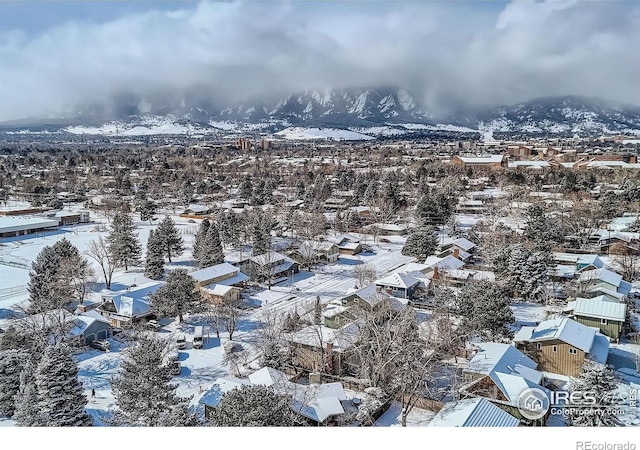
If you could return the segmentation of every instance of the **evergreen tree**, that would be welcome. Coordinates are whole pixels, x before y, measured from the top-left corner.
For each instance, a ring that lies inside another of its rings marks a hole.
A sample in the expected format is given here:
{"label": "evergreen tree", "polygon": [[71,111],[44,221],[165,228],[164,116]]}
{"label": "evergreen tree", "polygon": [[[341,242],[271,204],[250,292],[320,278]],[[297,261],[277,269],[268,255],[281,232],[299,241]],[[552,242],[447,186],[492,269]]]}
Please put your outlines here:
{"label": "evergreen tree", "polygon": [[30,278],[28,283],[29,301],[29,313],[38,313],[61,307],[63,294],[58,283],[58,270],[60,266],[60,259],[58,255],[51,246],[45,246],[40,252],[32,263],[32,269],[29,273]]}
{"label": "evergreen tree", "polygon": [[111,228],[110,232],[106,238],[109,246],[109,250],[113,256],[117,265],[124,266],[125,270],[128,270],[129,265],[136,265],[140,264],[140,259],[142,251],[137,234],[135,231],[136,227],[130,215],[118,212],[114,217],[111,224]]}
{"label": "evergreen tree", "polygon": [[53,244],[52,248],[58,256],[59,265],[56,276],[57,281],[56,284],[59,290],[61,299],[64,303],[74,298],[82,304],[86,293],[88,284],[95,274],[93,269],[89,262],[81,255],[77,247],[72,244],[66,237]]}
{"label": "evergreen tree", "polygon": [[437,242],[437,238],[434,228],[428,227],[415,232],[408,237],[401,251],[402,255],[414,257],[424,261],[428,256],[433,254],[436,248]]}
{"label": "evergreen tree", "polygon": [[164,261],[162,244],[157,237],[157,234],[152,230],[150,230],[147,245],[145,269],[144,276],[154,280],[161,280],[164,276]]}
{"label": "evergreen tree", "polygon": [[20,381],[20,375],[25,355],[17,350],[0,351],[0,417],[12,417],[15,410],[15,401],[14,396],[19,393]]}
{"label": "evergreen tree", "polygon": [[246,176],[242,181],[239,186],[239,197],[247,201],[251,200],[253,196],[253,187],[250,176]]}
{"label": "evergreen tree", "polygon": [[66,344],[47,345],[43,356],[37,366],[34,377],[37,403],[31,406],[36,408],[39,418],[34,425],[59,427],[68,426],[92,426],[92,417],[85,412],[87,402],[82,386],[78,379],[78,369],[77,364]]}
{"label": "evergreen tree", "polygon": [[[578,396],[587,393],[595,393],[597,396],[597,405],[567,409],[569,422],[571,426],[593,427],[612,426],[621,425],[615,414],[615,410],[620,408],[620,403],[625,400],[617,397],[618,382],[611,367],[607,365],[603,365],[592,361],[586,360],[583,369],[583,373],[578,377],[571,380],[570,385],[571,391],[577,393]],[[584,414],[583,408],[589,408],[593,414]]]}
{"label": "evergreen tree", "polygon": [[562,240],[560,233],[560,229],[553,218],[547,216],[543,208],[540,204],[533,204],[527,210],[525,215],[527,224],[523,234],[530,242],[534,251],[550,252],[552,248]]}
{"label": "evergreen tree", "polygon": [[480,335],[486,335],[491,339],[507,338],[513,335],[507,326],[515,322],[515,318],[510,307],[511,300],[505,289],[488,281],[480,280],[467,283],[461,289],[455,300],[454,311],[463,318],[463,326],[467,331]]}
{"label": "evergreen tree", "polygon": [[162,245],[163,250],[163,254],[167,257],[169,262],[172,262],[172,257],[179,256],[184,250],[183,240],[172,219],[167,215],[160,224],[156,231],[156,237]]}
{"label": "evergreen tree", "polygon": [[210,226],[210,222],[208,218],[204,218],[201,222],[197,232],[194,239],[193,250],[193,256],[196,261],[200,261],[202,248],[206,239],[207,234]]}
{"label": "evergreen tree", "polygon": [[197,419],[188,412],[189,398],[181,398],[176,395],[177,384],[171,384],[172,376],[169,367],[166,363],[166,343],[147,335],[142,335],[136,344],[126,349],[121,364],[119,376],[111,380],[111,385],[118,409],[110,422],[114,425],[127,426],[192,426],[198,423]]}
{"label": "evergreen tree", "polygon": [[193,309],[201,299],[200,292],[196,286],[196,280],[190,276],[186,269],[176,269],[170,273],[167,279],[166,284],[159,288],[152,296],[152,309],[157,315],[166,316],[179,317],[179,321],[183,323],[183,314]]}
{"label": "evergreen tree", "polygon": [[210,413],[209,420],[213,426],[226,427],[256,426],[263,427],[292,426],[296,424],[291,406],[291,397],[283,395],[276,394],[272,388],[260,385],[245,385],[225,393],[218,404]]}
{"label": "evergreen tree", "polygon": [[416,216],[420,223],[426,225],[444,225],[452,213],[451,207],[449,203],[449,199],[447,195],[443,193],[435,191],[424,193],[417,205]]}
{"label": "evergreen tree", "polygon": [[139,203],[138,210],[140,214],[140,219],[143,221],[149,221],[150,223],[157,210],[155,203],[150,200],[146,199]]}
{"label": "evergreen tree", "polygon": [[217,225],[215,223],[210,226],[205,238],[204,245],[201,249],[199,263],[200,261],[200,267],[208,267],[214,265],[224,263],[224,254],[220,237]]}
{"label": "evergreen tree", "polygon": [[38,401],[35,383],[35,363],[28,357],[19,375],[19,384],[18,391],[15,396],[15,405],[13,418],[18,426],[28,427],[29,426],[38,426],[43,422],[40,417],[40,412],[38,406]]}

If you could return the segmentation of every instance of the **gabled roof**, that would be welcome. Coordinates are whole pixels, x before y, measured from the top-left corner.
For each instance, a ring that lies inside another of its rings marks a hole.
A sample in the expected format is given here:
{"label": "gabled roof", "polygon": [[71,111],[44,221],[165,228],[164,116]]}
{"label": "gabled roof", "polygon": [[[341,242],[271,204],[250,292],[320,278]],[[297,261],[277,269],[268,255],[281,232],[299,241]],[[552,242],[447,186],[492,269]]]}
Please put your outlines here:
{"label": "gabled roof", "polygon": [[286,256],[274,251],[271,252],[268,252],[260,255],[254,256],[249,259],[254,262],[262,266],[284,261],[289,262],[295,262]]}
{"label": "gabled roof", "polygon": [[494,371],[509,373],[514,372],[517,365],[533,369],[537,369],[537,363],[513,346],[509,344],[488,342],[479,344],[480,350],[471,359],[463,371],[487,375]]}
{"label": "gabled roof", "polygon": [[476,244],[465,238],[457,238],[453,243],[453,245],[467,252],[477,246]]}
{"label": "gabled roof", "polygon": [[436,415],[431,421],[428,426],[467,427],[516,427],[521,423],[518,419],[496,406],[484,398],[471,398],[447,403]]}
{"label": "gabled roof", "polygon": [[[574,320],[564,317],[544,321],[535,327],[523,327],[516,335],[514,341],[519,341],[540,342],[552,340],[559,340],[582,350],[588,354],[593,344],[596,331],[594,328],[588,327]],[[531,333],[527,338],[526,333],[529,332]]]}
{"label": "gabled roof", "polygon": [[151,312],[151,306],[149,302],[140,298],[134,298],[123,295],[113,298],[113,303],[118,315],[131,318],[147,315]]}
{"label": "gabled roof", "polygon": [[510,404],[517,405],[518,398],[525,389],[537,389],[546,393],[549,398],[550,396],[550,391],[546,388],[540,385],[543,376],[541,372],[532,371],[539,375],[538,381],[534,381],[531,379],[521,375],[498,372],[492,372],[490,376],[491,378],[505,396]]}
{"label": "gabled roof", "polygon": [[230,277],[235,275],[239,271],[238,267],[232,265],[226,262],[219,264],[215,265],[191,272],[188,274],[192,277],[197,281],[212,280],[210,279],[218,278],[224,276]]}
{"label": "gabled roof", "polygon": [[600,281],[617,287],[617,291],[626,295],[630,292],[632,285],[629,283],[623,280],[622,276],[610,270],[603,268],[581,272],[579,280],[583,282],[589,282],[596,283]]}
{"label": "gabled roof", "polygon": [[374,284],[380,286],[389,286],[391,287],[408,289],[420,283],[420,280],[407,273],[395,273],[397,274],[392,274],[378,280],[376,280]]}
{"label": "gabled roof", "polygon": [[443,258],[440,258],[436,256],[429,256],[426,260],[424,264],[430,268],[433,267],[438,267],[438,269],[449,270],[455,270],[460,269],[464,266],[464,262],[450,255]]}
{"label": "gabled roof", "polygon": [[604,296],[600,296],[589,299],[585,298],[576,298],[574,309],[574,314],[577,315],[624,322],[626,315],[626,304],[609,300]]}

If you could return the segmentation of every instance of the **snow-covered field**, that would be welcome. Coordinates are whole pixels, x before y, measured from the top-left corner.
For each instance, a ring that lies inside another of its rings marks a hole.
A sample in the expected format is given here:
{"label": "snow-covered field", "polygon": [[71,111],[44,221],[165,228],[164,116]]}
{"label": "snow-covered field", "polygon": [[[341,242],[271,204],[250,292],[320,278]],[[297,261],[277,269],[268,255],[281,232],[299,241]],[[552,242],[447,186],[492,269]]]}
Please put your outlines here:
{"label": "snow-covered field", "polygon": [[313,140],[317,139],[336,140],[374,140],[374,137],[352,131],[334,128],[317,128],[295,127],[290,127],[276,133],[275,136],[290,140]]}

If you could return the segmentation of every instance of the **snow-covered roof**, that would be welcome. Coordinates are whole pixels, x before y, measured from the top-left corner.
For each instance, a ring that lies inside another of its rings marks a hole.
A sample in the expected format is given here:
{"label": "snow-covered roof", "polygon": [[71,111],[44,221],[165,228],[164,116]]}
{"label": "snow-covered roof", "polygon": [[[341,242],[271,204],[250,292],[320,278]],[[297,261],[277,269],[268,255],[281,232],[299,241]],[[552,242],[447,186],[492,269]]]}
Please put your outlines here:
{"label": "snow-covered roof", "polygon": [[183,211],[186,213],[191,212],[198,214],[196,213],[206,213],[210,211],[210,208],[206,206],[202,205],[191,205]]}
{"label": "snow-covered roof", "polygon": [[[588,353],[592,347],[596,330],[569,318],[564,317],[544,321],[535,327],[523,327],[520,331],[514,339],[517,343],[520,340],[534,342],[539,342],[553,340],[559,340],[571,345]],[[532,328],[530,337],[524,339],[524,328],[528,329]]]}
{"label": "snow-covered roof", "polygon": [[318,326],[309,326],[292,333],[287,336],[288,341],[313,347],[326,346],[327,343],[333,343],[333,351],[342,351],[353,346],[357,341],[360,331],[360,326],[357,321],[347,324],[337,329],[333,329],[322,325]]}
{"label": "snow-covered roof", "polygon": [[583,282],[591,282],[596,283],[600,281],[616,287],[618,292],[627,295],[632,288],[631,284],[623,280],[622,276],[610,270],[603,268],[593,270],[583,271],[580,275],[579,280]]}
{"label": "snow-covered roof", "polygon": [[254,256],[249,259],[254,262],[262,266],[268,265],[272,265],[275,263],[279,263],[283,261],[290,262],[295,262],[286,256],[281,254],[277,252],[268,252],[260,255]]}
{"label": "snow-covered roof", "polygon": [[624,322],[626,315],[626,304],[624,303],[608,300],[604,295],[592,298],[577,298],[575,302],[574,313],[576,315],[599,318]]}
{"label": "snow-covered roof", "polygon": [[466,427],[516,427],[521,423],[518,419],[493,404],[484,398],[471,398],[447,403],[436,415],[427,426]]}
{"label": "snow-covered roof", "polygon": [[459,157],[464,163],[479,164],[501,163],[505,157],[502,155],[486,155],[488,156],[466,157]]}
{"label": "snow-covered roof", "polygon": [[235,276],[240,270],[236,267],[226,262],[219,264],[215,265],[191,272],[188,274],[192,277],[197,281],[202,281],[209,280],[217,278],[224,276]]}
{"label": "snow-covered roof", "polygon": [[592,360],[601,364],[605,364],[607,362],[610,344],[610,341],[608,337],[598,332],[597,331],[594,337],[594,341],[589,353],[588,358]]}
{"label": "snow-covered roof", "polygon": [[[527,377],[520,374],[514,374],[499,372],[492,372],[490,376],[491,378],[505,396],[508,402],[513,405],[517,405],[518,397],[527,389],[537,389],[546,393],[549,398],[551,397],[550,391],[546,388],[540,385],[543,375],[542,373],[531,369],[528,369],[531,375],[535,374],[536,378]],[[537,378],[537,382],[533,380]]]}
{"label": "snow-covered roof", "polygon": [[537,369],[537,363],[510,344],[488,342],[479,344],[480,350],[472,357],[464,371],[479,374],[487,375],[494,371],[509,373],[514,372],[516,365],[533,369]]}
{"label": "snow-covered roof", "polygon": [[397,274],[392,274],[378,280],[376,280],[374,284],[380,286],[389,286],[391,287],[408,289],[420,283],[420,280],[407,273],[395,273]]}
{"label": "snow-covered roof", "polygon": [[286,382],[290,379],[286,374],[276,369],[268,367],[263,367],[263,368],[253,373],[248,377],[250,382],[255,385],[261,385],[269,387],[275,384],[281,384]]}
{"label": "snow-covered roof", "polygon": [[48,228],[57,227],[59,224],[58,220],[51,220],[38,217],[20,216],[0,216],[0,233],[8,233],[12,232]]}
{"label": "snow-covered roof", "polygon": [[122,295],[112,299],[118,315],[131,318],[147,315],[151,312],[151,306],[149,302],[140,298],[134,298]]}
{"label": "snow-covered roof", "polygon": [[200,398],[199,403],[211,407],[216,407],[224,394],[236,388],[238,388],[244,385],[251,385],[250,381],[246,379],[230,378],[217,378],[211,389],[210,389]]}
{"label": "snow-covered roof", "polygon": [[236,287],[219,284],[212,284],[202,289],[206,292],[212,295],[219,296],[223,296],[227,295],[230,291],[237,289]]}
{"label": "snow-covered roof", "polygon": [[412,262],[413,263],[408,263],[398,268],[391,272],[391,273],[412,272],[419,272],[424,274],[429,268],[430,267],[425,264]]}
{"label": "snow-covered roof", "polygon": [[425,265],[430,268],[433,267],[438,267],[438,269],[451,270],[455,270],[460,269],[464,266],[464,262],[456,258],[451,255],[441,258],[432,255],[427,258],[425,262]]}

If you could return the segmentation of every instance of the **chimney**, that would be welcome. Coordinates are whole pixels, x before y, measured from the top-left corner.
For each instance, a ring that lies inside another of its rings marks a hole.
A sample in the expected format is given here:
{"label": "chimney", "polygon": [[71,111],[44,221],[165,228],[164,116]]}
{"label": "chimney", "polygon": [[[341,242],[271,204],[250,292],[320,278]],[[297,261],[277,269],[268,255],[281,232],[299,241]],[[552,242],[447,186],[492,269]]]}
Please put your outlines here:
{"label": "chimney", "polygon": [[453,257],[457,258],[455,259],[460,259],[459,254],[459,249],[456,247],[454,247],[453,252]]}
{"label": "chimney", "polygon": [[78,305],[77,308],[78,313],[85,313],[86,311],[86,306],[84,305]]}

